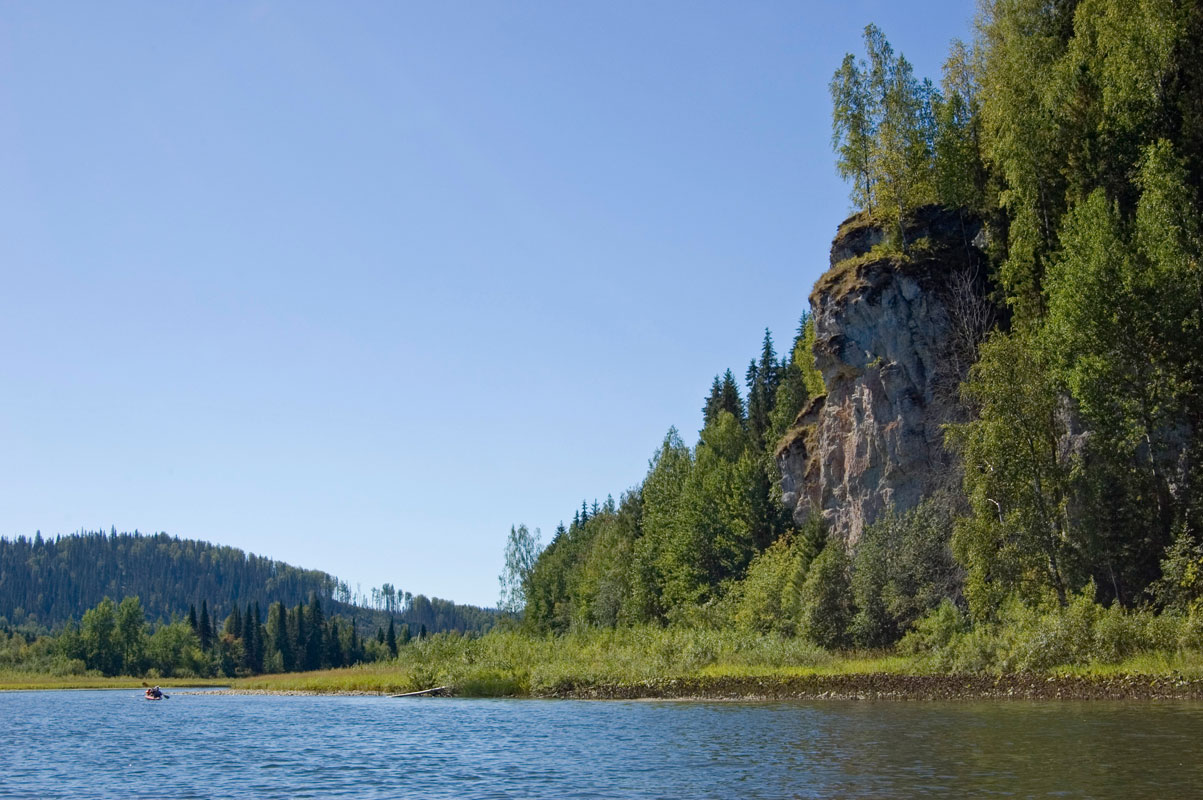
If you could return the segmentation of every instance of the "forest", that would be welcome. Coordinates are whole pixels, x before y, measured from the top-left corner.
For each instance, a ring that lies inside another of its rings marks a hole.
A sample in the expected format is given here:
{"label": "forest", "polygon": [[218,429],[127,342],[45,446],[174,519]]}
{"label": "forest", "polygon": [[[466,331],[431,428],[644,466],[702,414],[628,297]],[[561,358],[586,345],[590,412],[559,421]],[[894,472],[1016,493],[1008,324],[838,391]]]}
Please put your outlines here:
{"label": "forest", "polygon": [[398,642],[441,632],[480,634],[493,626],[495,611],[401,591],[389,584],[362,594],[324,572],[302,569],[233,548],[157,534],[118,533],[114,530],[48,538],[0,539],[0,668],[31,669],[50,674],[152,674],[160,676],[227,676],[340,667],[395,656]]}
{"label": "forest", "polygon": [[[45,675],[144,676],[154,678],[186,678],[233,677],[336,668],[392,659],[411,638],[409,625],[390,618],[386,629],[378,626],[374,635],[361,636],[359,620],[326,614],[316,593],[307,602],[290,608],[279,602],[271,603],[265,616],[258,602],[248,602],[243,610],[236,605],[223,621],[210,614],[208,601],[189,607],[187,616],[150,627],[138,596],[127,597],[117,603],[107,597],[52,635],[39,635],[0,623],[0,671],[35,672]],[[413,632],[419,640],[430,634],[424,624]]]}
{"label": "forest", "polygon": [[879,516],[853,544],[828,534],[818,514],[797,525],[781,504],[775,447],[812,400],[826,392],[813,358],[814,321],[807,313],[781,358],[768,331],[740,381],[730,369],[712,381],[695,443],[672,428],[652,454],[645,479],[617,499],[583,504],[544,546],[537,532],[515,525],[507,541],[501,603],[510,624],[537,636],[649,625],[801,638],[825,648],[887,648],[925,654],[947,669],[1025,668],[1121,659],[1137,651],[1196,652],[1203,648],[1203,436],[1203,243],[1199,208],[1203,170],[1203,6],[1170,0],[997,0],[983,6],[970,42],[953,42],[939,83],[920,78],[875,26],[865,28],[863,56],[848,54],[831,78],[833,149],[858,219],[888,232],[871,256],[904,264],[927,245],[907,228],[919,211],[937,205],[978,223],[986,236],[992,325],[971,342],[972,362],[957,393],[961,414],[944,429],[958,488]]}

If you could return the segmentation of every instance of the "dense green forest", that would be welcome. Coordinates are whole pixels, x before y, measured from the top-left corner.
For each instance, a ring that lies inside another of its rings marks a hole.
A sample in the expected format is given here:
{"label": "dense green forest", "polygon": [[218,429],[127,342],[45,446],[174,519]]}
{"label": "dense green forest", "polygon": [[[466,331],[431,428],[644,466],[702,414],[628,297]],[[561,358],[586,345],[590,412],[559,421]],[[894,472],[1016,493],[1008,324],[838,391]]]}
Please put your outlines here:
{"label": "dense green forest", "polygon": [[157,534],[118,533],[114,530],[51,538],[0,538],[0,625],[12,625],[30,632],[47,632],[81,616],[106,598],[138,598],[142,612],[154,623],[183,618],[191,607],[203,604],[221,618],[250,604],[266,609],[277,602],[291,608],[318,597],[333,614],[358,621],[360,634],[388,626],[391,620],[412,630],[482,632],[493,626],[494,611],[403,592],[388,584],[365,595],[326,573],[302,569],[233,548]]}
{"label": "dense green forest", "polygon": [[[1010,631],[1043,629],[1070,662],[1102,649],[1198,647],[1203,589],[1203,243],[1200,210],[1203,158],[1203,6],[1172,0],[996,0],[983,6],[972,41],[953,43],[940,84],[919,78],[876,27],[865,29],[863,58],[849,54],[832,77],[833,141],[839,171],[849,182],[856,212],[889,233],[872,257],[905,263],[923,243],[908,235],[908,222],[919,209],[938,204],[984,226],[997,324],[971,346],[975,361],[959,391],[963,422],[948,425],[946,445],[956,456],[959,490],[883,516],[852,545],[827,536],[815,514],[798,530],[779,502],[774,448],[808,402],[826,391],[810,355],[815,333],[807,316],[782,359],[767,333],[740,386],[730,370],[715,379],[703,406],[700,436],[691,445],[673,428],[654,452],[645,479],[614,502],[583,504],[545,547],[522,525],[510,530],[503,581],[503,604],[529,632],[558,633],[647,624],[717,627],[804,637],[825,647],[916,647],[951,653],[949,665],[974,668],[997,663]],[[1054,632],[1075,631],[1072,644]]]}
{"label": "dense green forest", "polygon": [[[377,628],[374,636],[360,636],[358,619],[326,615],[318,596],[312,593],[308,602],[289,608],[279,601],[270,605],[265,617],[259,603],[248,603],[242,611],[236,605],[223,622],[209,612],[208,601],[189,608],[187,617],[149,626],[139,597],[125,597],[119,604],[106,597],[51,637],[0,622],[0,669],[64,676],[88,674],[164,677],[227,677],[336,668],[393,658],[411,638],[409,625],[389,620],[387,629]],[[424,625],[415,630],[418,639],[429,635]]]}

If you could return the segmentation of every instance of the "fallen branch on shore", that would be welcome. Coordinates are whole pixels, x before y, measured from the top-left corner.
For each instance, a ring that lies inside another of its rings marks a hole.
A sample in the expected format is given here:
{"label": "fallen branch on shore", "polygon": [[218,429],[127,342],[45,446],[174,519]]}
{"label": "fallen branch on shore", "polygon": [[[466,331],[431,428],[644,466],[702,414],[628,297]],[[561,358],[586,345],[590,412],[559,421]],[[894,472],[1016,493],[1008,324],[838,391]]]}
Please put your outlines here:
{"label": "fallen branch on shore", "polygon": [[444,686],[440,686],[422,690],[400,694],[390,695],[391,698],[400,698],[422,696],[437,696],[447,691],[448,687]]}

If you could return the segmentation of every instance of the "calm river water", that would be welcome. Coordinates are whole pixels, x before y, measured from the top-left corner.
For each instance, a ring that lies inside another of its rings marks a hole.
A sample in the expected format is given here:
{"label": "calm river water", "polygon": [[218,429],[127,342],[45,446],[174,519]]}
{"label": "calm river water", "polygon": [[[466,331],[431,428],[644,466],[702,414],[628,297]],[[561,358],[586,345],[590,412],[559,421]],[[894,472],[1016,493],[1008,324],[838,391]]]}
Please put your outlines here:
{"label": "calm river water", "polygon": [[1203,796],[1203,705],[1183,703],[987,703],[825,702],[769,703],[535,701],[241,696],[178,693],[156,704],[129,690],[0,693],[0,797],[75,798],[355,797],[360,798],[734,798],[975,796],[1176,798]]}

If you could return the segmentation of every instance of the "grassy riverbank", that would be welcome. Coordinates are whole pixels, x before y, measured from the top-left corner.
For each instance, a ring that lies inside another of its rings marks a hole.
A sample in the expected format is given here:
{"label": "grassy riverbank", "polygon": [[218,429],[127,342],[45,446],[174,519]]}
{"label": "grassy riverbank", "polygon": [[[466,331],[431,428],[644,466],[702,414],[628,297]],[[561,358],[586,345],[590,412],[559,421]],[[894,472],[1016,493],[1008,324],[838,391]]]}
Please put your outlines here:
{"label": "grassy riverbank", "polygon": [[140,677],[118,676],[112,677],[81,675],[55,675],[25,671],[0,671],[0,691],[55,689],[141,689],[146,684],[151,682],[164,688],[201,687],[221,687],[230,685],[229,679],[165,678],[144,679]]}
{"label": "grassy riverbank", "polygon": [[843,697],[924,699],[986,697],[1051,698],[1203,698],[1203,655],[1196,652],[1147,652],[1111,662],[1100,661],[1023,671],[945,669],[929,654],[829,652],[799,639],[710,631],[648,628],[599,631],[556,637],[535,637],[514,633],[495,633],[476,639],[437,636],[403,647],[394,661],[338,670],[260,676],[233,681],[234,690],[325,693],[374,692],[393,694],[439,687],[456,696],[624,698],[744,698]]}
{"label": "grassy riverbank", "polygon": [[[980,631],[920,650],[829,652],[801,638],[723,630],[647,627],[594,630],[557,637],[498,631],[476,638],[438,634],[402,647],[394,660],[332,670],[262,675],[232,680],[156,679],[162,686],[230,686],[233,691],[396,694],[447,686],[447,694],[476,697],[715,698],[855,697],[862,698],[1203,698],[1203,651],[1188,645],[1134,650],[1098,647],[1099,637],[1090,639],[1093,649],[1074,648],[1072,641],[1082,639],[1081,628],[1048,625],[1047,620],[1029,636],[1014,627],[988,635]],[[0,672],[0,689],[140,688],[143,679]]]}

